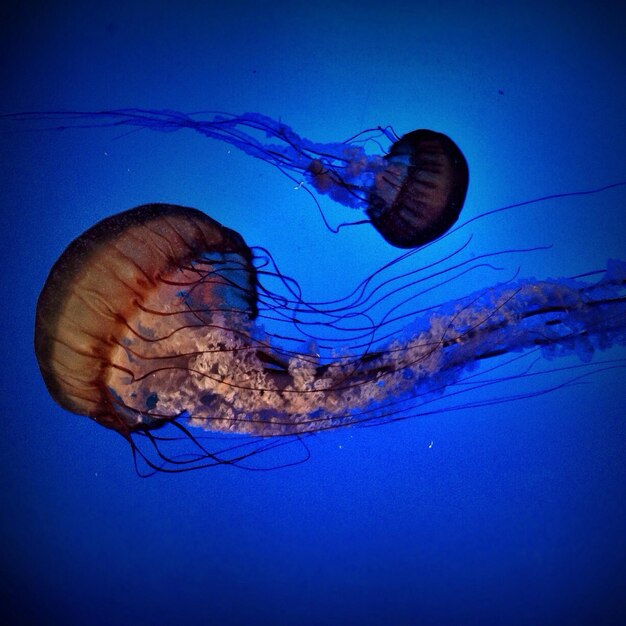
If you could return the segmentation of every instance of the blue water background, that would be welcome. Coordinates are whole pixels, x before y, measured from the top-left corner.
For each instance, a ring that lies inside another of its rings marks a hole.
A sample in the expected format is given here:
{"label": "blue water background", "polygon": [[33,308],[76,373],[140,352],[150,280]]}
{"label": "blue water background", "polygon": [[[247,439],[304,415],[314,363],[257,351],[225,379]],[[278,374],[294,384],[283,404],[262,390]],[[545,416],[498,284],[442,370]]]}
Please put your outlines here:
{"label": "blue water background", "polygon": [[[35,302],[50,267],[69,241],[98,220],[120,210],[153,200],[198,207],[273,253],[283,271],[298,278],[309,299],[341,294],[397,253],[366,226],[329,234],[310,199],[277,171],[225,145],[190,133],[121,133],[101,129],[43,133],[15,132],[5,123],[1,130],[0,206],[2,275],[0,409],[2,603],[13,624],[157,625],[184,624],[620,624],[626,619],[626,422],[624,370],[614,370],[552,395],[470,411],[458,411],[365,430],[347,429],[310,439],[311,459],[303,465],[272,472],[251,472],[225,467],[184,475],[137,478],[127,444],[116,434],[61,409],[47,396],[32,349]],[[472,173],[464,217],[545,194],[587,189],[626,179],[626,21],[618,3],[499,2],[321,2],[118,2],[32,2],[3,10],[0,77],[3,112],[129,107],[262,112],[319,141],[341,140],[372,126],[391,124],[399,134],[421,127],[447,132],[465,152]],[[565,276],[603,267],[608,257],[626,258],[626,193],[623,189],[592,196],[550,201],[477,222],[471,228],[474,252],[551,244],[550,249],[505,260],[504,276]],[[333,223],[355,219],[355,212],[326,201],[322,206]],[[444,241],[413,261],[423,265],[450,251]],[[470,292],[490,284],[467,281],[460,290]]]}

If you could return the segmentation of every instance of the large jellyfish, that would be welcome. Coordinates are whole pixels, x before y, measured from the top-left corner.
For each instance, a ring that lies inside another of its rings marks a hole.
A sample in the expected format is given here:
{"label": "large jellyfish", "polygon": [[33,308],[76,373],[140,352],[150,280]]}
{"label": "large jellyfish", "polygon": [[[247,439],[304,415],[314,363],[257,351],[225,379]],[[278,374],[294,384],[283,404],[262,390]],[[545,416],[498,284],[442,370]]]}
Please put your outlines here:
{"label": "large jellyfish", "polygon": [[[306,190],[328,195],[334,200],[346,206],[363,210],[369,219],[353,223],[370,222],[388,243],[401,248],[419,247],[443,235],[457,221],[465,199],[469,178],[467,163],[459,147],[445,134],[423,129],[413,131],[398,138],[390,128],[380,127],[362,132],[346,141],[333,143],[316,143],[300,136],[285,124],[258,113],[235,115],[226,113],[190,114],[168,110],[119,109],[96,112],[27,113],[3,117],[8,118],[57,124],[53,128],[103,126],[145,128],[161,131],[190,129],[211,138],[226,142],[251,156],[264,160],[277,168]],[[381,149],[380,140],[393,142],[386,155],[368,154],[366,147],[371,144]]]}
{"label": "large jellyfish", "polygon": [[[321,303],[305,302],[295,281],[279,273],[266,250],[249,248],[241,236],[196,209],[151,203],[102,220],[71,243],[52,268],[37,304],[34,349],[50,395],[62,406],[119,432],[131,443],[135,460],[142,459],[154,470],[181,471],[222,463],[243,465],[250,456],[287,441],[302,440],[307,434],[346,426],[393,421],[427,413],[438,397],[461,395],[490,384],[509,385],[506,375],[484,378],[476,366],[499,358],[538,351],[545,356],[579,355],[582,370],[572,369],[566,382],[585,375],[584,364],[596,350],[626,343],[626,263],[611,260],[602,275],[556,280],[511,280],[444,304],[414,309],[403,333],[391,332],[392,322],[409,317],[390,305],[385,314],[375,320],[372,306],[394,294],[411,304],[426,280],[451,281],[490,255],[457,262],[452,252],[445,267],[415,270],[390,279],[371,276],[344,299]],[[203,430],[239,436],[217,449],[207,445]],[[267,321],[284,324],[284,332],[264,330]],[[173,427],[179,438],[160,434],[165,426]]]}

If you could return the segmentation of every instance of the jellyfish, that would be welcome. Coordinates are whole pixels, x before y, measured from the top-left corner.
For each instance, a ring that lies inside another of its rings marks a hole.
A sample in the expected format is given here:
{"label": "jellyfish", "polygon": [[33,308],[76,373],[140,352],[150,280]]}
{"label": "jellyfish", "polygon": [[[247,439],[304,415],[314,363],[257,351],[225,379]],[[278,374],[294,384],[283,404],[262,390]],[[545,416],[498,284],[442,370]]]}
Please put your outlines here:
{"label": "jellyfish", "polygon": [[[166,132],[189,129],[208,137],[222,141],[274,166],[315,198],[314,193],[323,194],[348,207],[362,210],[368,218],[350,224],[371,223],[387,242],[398,248],[417,248],[437,239],[449,230],[457,220],[463,206],[469,182],[469,170],[463,154],[457,145],[445,134],[425,129],[415,130],[400,137],[389,127],[379,127],[365,131],[343,142],[317,143],[300,136],[285,124],[258,113],[235,115],[224,112],[187,114],[169,110],[147,110],[134,108],[95,112],[22,113],[3,117],[25,121],[63,122],[53,128],[104,126],[142,128]],[[391,146],[386,155],[368,153],[365,148],[371,144],[382,150],[381,141],[391,141]],[[320,212],[329,229],[337,231],[329,225],[316,199]]]}
{"label": "jellyfish", "polygon": [[[303,442],[309,434],[351,426],[380,424],[427,414],[437,398],[461,396],[490,384],[510,385],[509,376],[482,377],[480,366],[505,357],[514,360],[529,352],[549,358],[576,354],[585,368],[595,351],[626,343],[626,262],[610,260],[604,272],[556,280],[511,279],[446,303],[413,309],[414,298],[428,289],[424,283],[457,279],[488,258],[488,254],[462,261],[452,252],[445,267],[417,269],[391,279],[370,277],[344,298],[319,303],[304,300],[297,282],[279,271],[268,250],[248,247],[241,235],[196,209],[166,204],[148,204],[105,218],[72,242],[53,265],[37,303],[34,347],[44,382],[56,403],[122,435],[130,443],[136,465],[139,458],[152,471],[184,471],[218,464],[247,465],[251,457],[288,442]],[[374,318],[374,305],[399,294],[402,302],[411,304],[411,315],[400,314],[396,304],[388,304],[384,315]],[[219,449],[209,446],[204,438],[217,434],[229,439]],[[176,436],[159,434],[167,427],[175,429]],[[605,367],[624,367],[624,362],[613,362]],[[272,332],[274,322],[284,330]]]}

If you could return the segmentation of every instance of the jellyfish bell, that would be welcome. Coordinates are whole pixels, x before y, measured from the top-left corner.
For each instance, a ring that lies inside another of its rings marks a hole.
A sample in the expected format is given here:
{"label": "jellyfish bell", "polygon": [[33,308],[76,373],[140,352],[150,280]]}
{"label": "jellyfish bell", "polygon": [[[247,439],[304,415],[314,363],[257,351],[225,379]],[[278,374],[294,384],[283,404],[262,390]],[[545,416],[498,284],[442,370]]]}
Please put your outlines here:
{"label": "jellyfish bell", "polygon": [[446,135],[429,130],[417,130],[403,136],[393,144],[385,159],[388,165],[377,176],[369,196],[369,205],[366,211],[374,226],[389,244],[402,248],[416,248],[432,241],[447,232],[458,219],[465,200],[469,179],[469,170],[463,154],[456,144]]}
{"label": "jellyfish bell", "polygon": [[[551,356],[574,354],[587,361],[595,350],[626,343],[626,264],[614,261],[596,283],[571,279],[510,281],[430,309],[401,333],[385,332],[387,319],[347,330],[338,323],[353,319],[371,319],[371,296],[380,290],[378,286],[348,302],[310,303],[303,300],[289,279],[272,270],[266,260],[258,269],[253,252],[239,235],[197,210],[173,205],[151,203],[102,220],[71,243],[52,268],[36,307],[35,349],[42,375],[51,395],[62,406],[121,433],[146,463],[156,471],[170,466],[179,471],[223,463],[235,464],[268,448],[272,442],[351,425],[388,422],[424,414],[434,397],[467,393],[490,384],[507,384],[510,380],[500,376],[491,381],[467,374],[479,363],[507,354],[540,350]],[[215,451],[204,446],[188,427],[243,437],[256,447],[251,453],[246,442]],[[328,327],[348,334],[347,348],[338,343],[304,349],[302,340],[313,336],[312,328]],[[162,451],[169,439],[152,433],[169,424],[178,429],[191,448],[173,456]],[[279,333],[264,329],[257,321],[277,317],[292,331]],[[137,445],[140,437],[147,438],[157,457],[152,461]],[[264,282],[277,277],[287,289],[287,294],[276,294]],[[420,281],[411,279],[403,289],[414,291]]]}
{"label": "jellyfish bell", "polygon": [[[35,352],[44,381],[52,397],[68,411],[86,416],[127,436],[134,430],[158,426],[158,400],[159,390],[150,383],[156,378],[167,376],[169,385],[173,385],[187,363],[186,351],[192,348],[189,339],[209,310],[192,309],[184,304],[189,298],[208,303],[211,314],[238,318],[241,327],[256,315],[256,277],[249,250],[239,235],[198,210],[171,205],[151,203],[102,220],[71,243],[51,269],[37,304],[35,330]],[[124,403],[120,398],[120,389],[131,389],[132,402]],[[221,270],[208,276],[204,270],[211,263]]]}

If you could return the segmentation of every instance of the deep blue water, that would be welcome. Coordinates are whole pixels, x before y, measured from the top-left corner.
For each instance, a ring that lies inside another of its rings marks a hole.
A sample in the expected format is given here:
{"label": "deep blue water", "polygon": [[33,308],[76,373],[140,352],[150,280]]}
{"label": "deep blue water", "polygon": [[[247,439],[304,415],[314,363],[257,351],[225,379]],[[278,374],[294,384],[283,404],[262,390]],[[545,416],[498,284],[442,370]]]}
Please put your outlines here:
{"label": "deep blue water", "polygon": [[[102,217],[145,202],[168,202],[197,207],[244,235],[248,243],[270,248],[284,272],[297,277],[310,299],[341,293],[397,254],[366,226],[329,233],[310,199],[277,171],[220,143],[189,133],[119,133],[104,129],[29,133],[1,124],[2,360],[0,403],[2,602],[13,624],[570,624],[617,624],[626,622],[626,418],[623,369],[599,374],[574,387],[532,399],[485,408],[450,412],[377,428],[341,430],[309,439],[312,457],[306,464],[271,472],[248,472],[225,466],[185,475],[137,478],[127,444],[119,436],[56,406],[46,392],[31,348],[35,302],[50,267],[69,241]],[[341,140],[372,126],[391,124],[399,134],[427,127],[450,134],[467,156],[471,177],[464,218],[517,201],[556,193],[589,189],[626,179],[625,18],[617,7],[554,3],[481,3],[478,8],[443,0],[407,8],[403,2],[219,3],[66,2],[51,10],[44,2],[3,10],[1,48],[2,111],[103,109],[134,106],[154,109],[256,111],[284,121],[306,137],[321,141]],[[560,277],[601,268],[609,257],[626,258],[626,193],[623,188],[596,195],[548,201],[473,223],[472,252],[550,245],[549,249],[503,259],[505,275]],[[326,201],[322,206],[332,223],[355,219],[355,212]],[[424,265],[450,251],[446,239],[411,262]],[[470,292],[490,284],[467,281],[460,290]],[[625,358],[623,347],[598,358]]]}

